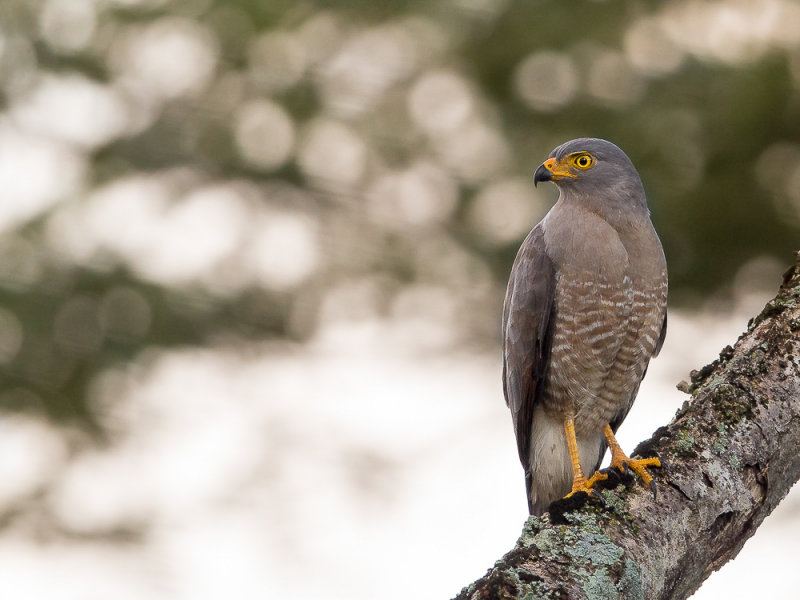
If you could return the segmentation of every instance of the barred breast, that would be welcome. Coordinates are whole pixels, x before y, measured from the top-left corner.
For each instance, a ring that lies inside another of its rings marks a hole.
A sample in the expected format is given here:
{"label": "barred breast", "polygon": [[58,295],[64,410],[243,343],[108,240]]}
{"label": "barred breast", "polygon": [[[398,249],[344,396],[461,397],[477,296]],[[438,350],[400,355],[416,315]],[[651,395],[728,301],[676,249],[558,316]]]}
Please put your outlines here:
{"label": "barred breast", "polygon": [[[624,276],[619,280],[592,278],[588,274],[574,275],[568,271],[563,273],[557,285],[554,315],[555,320],[550,373],[545,387],[543,401],[546,410],[562,418],[584,416],[588,405],[596,408],[625,341],[624,333],[633,302],[629,277]],[[591,425],[581,420],[576,421],[576,428]],[[604,424],[593,431],[600,431]]]}
{"label": "barred breast", "polygon": [[645,370],[656,346],[663,320],[666,303],[666,269],[660,244],[647,238],[655,235],[653,229],[627,237],[603,221],[589,219],[585,235],[579,239],[573,239],[559,259],[559,272],[554,303],[554,325],[550,369],[542,398],[545,412],[559,418],[574,417],[577,436],[597,434],[608,423],[621,420],[630,408]]}

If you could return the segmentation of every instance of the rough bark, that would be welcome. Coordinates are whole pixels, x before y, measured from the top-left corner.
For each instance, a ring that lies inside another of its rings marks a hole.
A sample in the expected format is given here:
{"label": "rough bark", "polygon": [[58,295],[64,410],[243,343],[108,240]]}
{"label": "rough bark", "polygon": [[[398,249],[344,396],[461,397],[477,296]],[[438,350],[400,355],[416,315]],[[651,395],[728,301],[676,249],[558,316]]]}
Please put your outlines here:
{"label": "rough bark", "polygon": [[554,503],[542,518],[529,517],[513,550],[502,557],[486,575],[461,591],[456,600],[491,599],[683,599],[691,595],[713,571],[734,557],[800,476],[800,251],[795,266],[786,272],[780,291],[750,323],[733,348],[727,346],[714,363],[691,373],[691,383],[682,382],[678,387],[691,395],[668,425],[660,428],[636,449],[635,456],[659,456],[664,468],[652,470],[659,488],[656,500],[644,487],[627,478],[611,481],[600,491],[604,502],[583,496]]}

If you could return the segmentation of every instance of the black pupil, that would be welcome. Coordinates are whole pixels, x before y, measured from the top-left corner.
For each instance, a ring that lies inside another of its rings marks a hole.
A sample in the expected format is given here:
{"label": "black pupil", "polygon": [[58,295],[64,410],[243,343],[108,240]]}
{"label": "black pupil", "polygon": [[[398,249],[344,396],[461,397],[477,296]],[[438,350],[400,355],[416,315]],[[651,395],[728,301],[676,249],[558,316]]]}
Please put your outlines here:
{"label": "black pupil", "polygon": [[582,166],[586,166],[588,163],[588,158],[586,157],[580,157],[579,160],[579,165]]}

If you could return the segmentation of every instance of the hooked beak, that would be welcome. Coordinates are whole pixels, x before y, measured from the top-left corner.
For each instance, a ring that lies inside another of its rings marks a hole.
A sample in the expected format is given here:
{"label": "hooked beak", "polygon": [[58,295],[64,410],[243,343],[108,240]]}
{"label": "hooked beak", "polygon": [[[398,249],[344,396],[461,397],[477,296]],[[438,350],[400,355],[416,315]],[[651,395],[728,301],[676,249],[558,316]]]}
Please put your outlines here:
{"label": "hooked beak", "polygon": [[552,172],[543,163],[535,171],[533,180],[534,182],[534,186],[536,187],[540,181],[550,181],[552,178]]}
{"label": "hooked beak", "polygon": [[534,174],[534,182],[535,188],[539,181],[558,181],[565,178],[577,178],[578,176],[571,172],[567,166],[558,162],[556,158],[550,158],[537,168]]}

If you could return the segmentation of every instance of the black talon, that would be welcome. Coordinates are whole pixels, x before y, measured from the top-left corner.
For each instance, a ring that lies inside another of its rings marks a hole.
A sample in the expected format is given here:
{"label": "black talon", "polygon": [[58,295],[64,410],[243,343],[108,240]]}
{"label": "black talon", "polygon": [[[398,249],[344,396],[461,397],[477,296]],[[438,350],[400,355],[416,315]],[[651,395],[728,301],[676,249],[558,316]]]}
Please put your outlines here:
{"label": "black talon", "polygon": [[653,499],[656,500],[657,498],[657,488],[656,483],[654,480],[650,482],[649,486],[651,491],[653,495]]}

